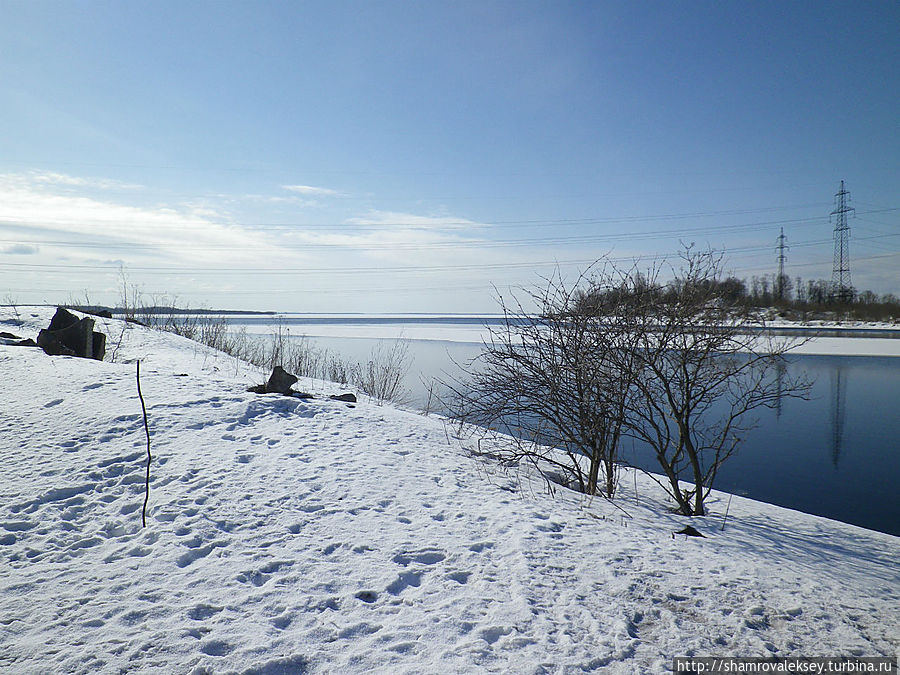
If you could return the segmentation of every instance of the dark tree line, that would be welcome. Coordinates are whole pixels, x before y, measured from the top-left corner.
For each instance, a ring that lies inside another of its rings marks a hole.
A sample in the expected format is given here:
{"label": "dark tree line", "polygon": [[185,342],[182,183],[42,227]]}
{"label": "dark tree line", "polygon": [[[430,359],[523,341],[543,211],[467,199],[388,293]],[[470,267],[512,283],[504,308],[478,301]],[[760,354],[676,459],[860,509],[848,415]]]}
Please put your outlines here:
{"label": "dark tree line", "polygon": [[[800,320],[815,318],[847,318],[878,321],[900,319],[900,299],[893,293],[879,295],[870,290],[858,291],[852,288],[849,302],[838,299],[830,281],[822,279],[805,280],[798,276],[792,279],[786,275],[772,274],[752,277],[748,280],[731,276],[703,281],[708,290],[715,293],[724,302],[734,305],[740,304],[760,309],[774,308],[786,318]],[[665,298],[678,290],[670,284],[658,286],[655,291],[658,298]],[[597,300],[585,296],[586,307]]]}
{"label": "dark tree line", "polygon": [[[706,290],[731,306],[744,305],[757,308],[775,308],[793,315],[804,313],[831,313],[862,319],[880,320],[900,317],[900,299],[893,293],[879,295],[870,290],[858,291],[852,289],[851,302],[842,302],[836,299],[831,282],[823,279],[804,280],[799,276],[793,279],[785,275],[780,277],[773,275],[752,276],[749,281],[732,276],[719,279],[702,280],[702,285]],[[602,301],[605,295],[620,293],[620,288],[584,293],[581,301],[583,309],[590,309],[591,305]],[[661,300],[672,297],[678,290],[676,281],[653,288],[654,298]]]}

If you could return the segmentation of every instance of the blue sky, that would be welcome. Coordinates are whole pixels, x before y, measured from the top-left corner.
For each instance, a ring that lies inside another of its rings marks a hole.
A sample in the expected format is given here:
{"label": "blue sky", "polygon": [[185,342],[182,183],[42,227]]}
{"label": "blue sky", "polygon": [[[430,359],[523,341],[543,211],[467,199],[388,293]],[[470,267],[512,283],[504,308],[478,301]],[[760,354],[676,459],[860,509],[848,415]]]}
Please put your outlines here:
{"label": "blue sky", "polygon": [[39,2],[0,0],[0,291],[20,302],[53,302],[76,298],[111,303],[119,297],[121,271],[148,296],[177,296],[180,305],[322,312],[481,312],[495,310],[494,289],[532,285],[557,267],[568,276],[602,255],[649,260],[678,251],[680,241],[726,250],[728,269],[743,277],[774,272],[776,237],[783,226],[789,243],[788,274],[831,279],[833,196],[844,178],[857,209],[851,241],[853,283],[880,292],[900,292],[900,6],[895,2]]}

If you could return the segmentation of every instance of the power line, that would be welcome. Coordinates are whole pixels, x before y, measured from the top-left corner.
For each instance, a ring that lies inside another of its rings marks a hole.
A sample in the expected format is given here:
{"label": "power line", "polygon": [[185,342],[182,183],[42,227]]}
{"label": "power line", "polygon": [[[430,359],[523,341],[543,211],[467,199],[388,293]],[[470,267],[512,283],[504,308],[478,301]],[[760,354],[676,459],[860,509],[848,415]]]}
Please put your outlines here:
{"label": "power line", "polygon": [[[821,217],[755,222],[723,226],[705,226],[693,228],[670,229],[624,234],[606,234],[497,240],[478,239],[432,242],[421,244],[392,243],[373,244],[309,242],[298,243],[296,247],[286,247],[283,242],[277,244],[283,248],[310,249],[351,249],[365,251],[433,250],[463,248],[494,248],[521,247],[542,244],[572,245],[576,244],[655,239],[670,236],[688,236],[718,234],[729,232],[764,230],[776,225],[792,224],[796,226],[805,226],[821,222]],[[117,250],[156,250],[163,247],[163,243],[117,242],[17,239],[0,239],[2,243],[25,245],[39,245],[75,248],[97,248]],[[240,250],[269,249],[276,244],[262,246],[244,245],[240,246],[205,244],[201,245],[179,244],[179,250]]]}
{"label": "power line", "polygon": [[[306,289],[319,295],[333,295],[375,293],[400,293],[424,291],[431,292],[437,291],[488,290],[494,287],[508,288],[519,287],[529,282],[511,281],[503,283],[494,283],[486,281],[482,284],[466,284],[462,285],[452,284],[444,284],[430,287],[417,285],[409,286],[338,288],[330,287],[310,288]],[[176,294],[169,291],[144,291],[145,295],[163,297],[222,295],[249,295],[297,294],[296,288],[268,288],[260,290],[234,289],[220,289],[182,291]],[[25,293],[72,293],[71,288],[61,289],[32,289],[10,288],[8,292]],[[900,256],[900,251],[888,254],[862,257],[858,257],[857,261],[893,258]],[[824,266],[829,263],[828,259],[814,262],[792,264],[792,267]],[[768,269],[764,267],[733,268],[732,272],[748,273]]]}
{"label": "power line", "polygon": [[[162,273],[183,273],[196,274],[200,272],[219,273],[257,273],[310,274],[322,272],[333,274],[387,273],[394,274],[404,272],[417,273],[456,271],[492,271],[496,269],[520,269],[544,266],[589,265],[598,262],[594,257],[589,259],[531,261],[514,263],[403,267],[307,268],[284,268],[278,269],[254,268],[206,268],[188,269],[184,268],[128,267],[128,271],[152,271]],[[78,269],[108,274],[116,272],[118,268],[89,265],[70,265],[58,270],[59,265],[45,265],[10,263],[0,263],[0,267],[9,266],[23,272],[70,274],[69,270]],[[678,251],[647,256],[628,256],[604,259],[614,263],[649,263],[670,260],[679,256]],[[767,250],[766,246],[717,251],[728,255],[728,259]],[[883,254],[857,257],[858,261],[865,261],[890,258],[900,256],[900,251],[891,251]],[[730,267],[730,273],[763,270],[765,267]],[[791,267],[823,266],[827,261],[820,260],[806,263],[793,263]],[[795,243],[794,247],[825,244],[831,240]],[[39,289],[40,292],[68,292],[72,289]],[[16,292],[30,289],[7,289]],[[452,288],[465,288],[454,284]],[[412,288],[427,289],[418,285]],[[443,284],[438,290],[448,287]],[[483,288],[483,284],[473,288]],[[362,292],[370,289],[358,289]]]}
{"label": "power line", "polygon": [[[439,226],[464,226],[474,228],[496,228],[530,226],[567,226],[630,222],[650,222],[662,220],[676,220],[694,218],[716,217],[820,207],[825,203],[817,203],[748,209],[709,211],[682,213],[654,214],[643,216],[600,216],[576,219],[540,219],[479,221],[465,220],[436,222],[431,224],[414,221],[388,221],[352,223],[244,223],[245,227],[260,229],[332,229],[399,227],[429,228]],[[879,209],[873,212],[899,209]]]}
{"label": "power line", "polygon": [[[446,265],[339,267],[299,267],[265,268],[145,266],[127,266],[129,272],[148,272],[181,276],[186,275],[194,276],[223,274],[262,275],[285,275],[304,276],[325,273],[333,275],[346,274],[396,274],[469,271],[487,271],[563,265],[588,265],[596,262],[597,258],[581,258],[583,259],[525,261],[506,263],[481,263]],[[74,270],[109,274],[117,272],[120,266],[103,265],[11,263],[0,263],[0,269],[11,269],[23,271],[39,271],[45,274],[67,274]],[[664,261],[678,256],[677,251],[643,256],[625,256],[608,259],[616,263]],[[768,245],[721,249],[722,253],[731,257],[768,250]],[[794,242],[793,248],[821,246],[830,243],[829,239]],[[879,235],[856,239],[860,241],[887,238],[899,235]]]}
{"label": "power line", "polygon": [[[861,257],[856,258],[857,261],[867,261],[881,259],[891,258],[900,256],[900,251],[896,251],[891,253]],[[802,267],[822,266],[826,265],[831,261],[825,260],[820,260],[820,261],[801,263],[792,263],[791,268]],[[733,271],[742,272],[762,271],[766,269],[771,269],[764,266],[748,268],[738,268]]]}
{"label": "power line", "polygon": [[[223,223],[204,222],[209,225],[216,225],[227,228],[241,228],[253,231],[278,231],[299,232],[319,229],[345,231],[373,229],[400,228],[435,230],[459,228],[482,229],[533,227],[550,227],[632,223],[734,215],[800,208],[806,208],[807,205],[792,207],[773,207],[769,208],[670,214],[658,214],[646,216],[595,217],[579,219],[561,219],[501,220],[478,222],[469,220],[441,221],[436,217],[433,222],[411,221],[387,221],[356,223],[351,222],[333,223],[244,223],[237,222]],[[704,226],[696,229],[729,229],[794,223],[821,220],[819,216],[805,218],[762,221],[733,225]],[[0,226],[17,227],[28,227],[15,217],[0,216]],[[900,207],[867,210],[860,215],[899,211]],[[53,225],[72,224],[70,220],[41,220],[41,225]],[[84,221],[76,224],[97,226],[102,225],[95,221]],[[129,225],[120,221],[111,221],[104,224]]]}

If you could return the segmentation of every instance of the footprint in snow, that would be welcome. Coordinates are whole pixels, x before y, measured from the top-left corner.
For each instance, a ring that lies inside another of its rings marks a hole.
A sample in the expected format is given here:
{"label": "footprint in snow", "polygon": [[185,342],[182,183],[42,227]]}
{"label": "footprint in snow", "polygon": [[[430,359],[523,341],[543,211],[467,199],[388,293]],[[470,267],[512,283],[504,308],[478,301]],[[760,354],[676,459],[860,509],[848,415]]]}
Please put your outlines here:
{"label": "footprint in snow", "polygon": [[289,626],[294,618],[289,614],[283,614],[283,615],[275,617],[271,620],[272,625],[279,630],[283,630]]}
{"label": "footprint in snow", "polygon": [[205,654],[212,656],[226,656],[236,648],[223,640],[211,640],[201,644],[200,650]]}
{"label": "footprint in snow", "polygon": [[201,621],[209,618],[222,611],[222,607],[204,604],[198,604],[189,610],[187,614],[190,619],[197,621]]}
{"label": "footprint in snow", "polygon": [[398,595],[406,589],[410,587],[419,587],[421,584],[422,572],[406,571],[400,573],[394,582],[387,586],[386,591],[392,595]]}
{"label": "footprint in snow", "polygon": [[405,567],[413,563],[424,565],[433,565],[444,560],[446,556],[444,552],[438,549],[431,548],[419,549],[421,550],[403,551],[396,554],[392,559],[396,563]]}
{"label": "footprint in snow", "polygon": [[456,571],[451,573],[447,574],[446,578],[450,580],[454,581],[464,586],[467,582],[470,575],[471,577],[471,572]]}
{"label": "footprint in snow", "polygon": [[374,591],[361,591],[356,594],[356,598],[364,602],[371,603],[375,602],[378,598],[378,594]]}
{"label": "footprint in snow", "polygon": [[494,644],[502,637],[511,633],[513,628],[505,627],[490,627],[481,630],[479,634],[481,638],[485,640],[489,644]]}
{"label": "footprint in snow", "polygon": [[186,567],[196,561],[209,555],[215,548],[227,546],[227,542],[213,542],[206,546],[190,549],[177,558],[175,564],[180,568]]}
{"label": "footprint in snow", "polygon": [[259,587],[267,583],[272,577],[276,573],[283,567],[289,567],[293,565],[295,561],[273,561],[256,570],[252,570],[243,572],[236,577],[236,580],[241,583],[248,583],[254,586]]}

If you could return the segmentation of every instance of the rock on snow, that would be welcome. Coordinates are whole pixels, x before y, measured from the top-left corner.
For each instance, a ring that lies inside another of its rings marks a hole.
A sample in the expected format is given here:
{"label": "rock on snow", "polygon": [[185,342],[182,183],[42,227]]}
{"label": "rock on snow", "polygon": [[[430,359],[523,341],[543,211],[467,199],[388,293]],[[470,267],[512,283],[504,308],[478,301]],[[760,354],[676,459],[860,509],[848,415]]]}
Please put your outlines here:
{"label": "rock on snow", "polygon": [[[324,382],[301,381],[303,388],[322,395],[310,401],[245,392],[265,373],[181,338],[101,318],[115,363],[47,356],[35,348],[0,346],[0,570],[0,670],[15,673],[174,672],[194,673],[445,672],[666,672],[676,655],[893,655],[900,651],[900,538],[734,497],[726,530],[720,531],[723,495],[711,503],[716,515],[690,521],[706,538],[671,536],[688,522],[669,513],[654,483],[639,475],[637,499],[626,475],[618,508],[559,489],[554,499],[526,471],[502,476],[476,460],[440,421],[365,400],[353,407],[326,397],[339,390]],[[133,362],[138,356],[154,445],[148,528],[140,528],[146,451]],[[16,320],[10,309],[0,309],[0,330],[15,325],[19,334],[45,326],[52,309],[33,308]]]}

